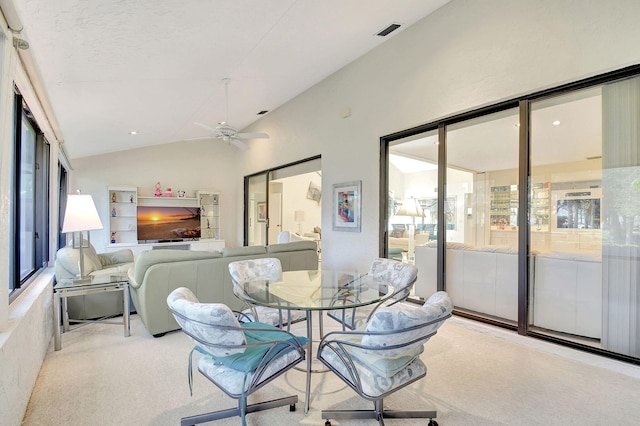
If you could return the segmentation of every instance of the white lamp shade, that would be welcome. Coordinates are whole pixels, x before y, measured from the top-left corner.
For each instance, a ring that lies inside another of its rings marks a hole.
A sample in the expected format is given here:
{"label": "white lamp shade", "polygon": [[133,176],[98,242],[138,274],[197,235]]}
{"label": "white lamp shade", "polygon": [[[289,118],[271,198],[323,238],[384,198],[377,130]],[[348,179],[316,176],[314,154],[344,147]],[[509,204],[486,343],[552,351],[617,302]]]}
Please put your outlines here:
{"label": "white lamp shade", "polygon": [[64,233],[103,229],[97,210],[91,195],[85,194],[74,194],[68,196],[62,231]]}
{"label": "white lamp shade", "polygon": [[424,211],[415,198],[409,198],[411,199],[404,200],[401,206],[395,214],[397,216],[422,217],[424,217]]}
{"label": "white lamp shade", "polygon": [[303,222],[305,217],[305,212],[303,211],[295,211],[294,214],[294,221],[297,222]]}

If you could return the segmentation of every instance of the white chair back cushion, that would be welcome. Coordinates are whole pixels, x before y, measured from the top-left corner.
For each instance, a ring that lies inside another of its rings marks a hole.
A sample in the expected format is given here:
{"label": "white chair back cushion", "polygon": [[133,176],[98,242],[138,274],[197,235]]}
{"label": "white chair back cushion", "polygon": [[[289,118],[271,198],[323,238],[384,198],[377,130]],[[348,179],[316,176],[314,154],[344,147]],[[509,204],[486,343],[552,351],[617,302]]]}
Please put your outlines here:
{"label": "white chair back cushion", "polygon": [[279,280],[282,276],[282,269],[280,260],[277,258],[258,258],[254,259],[231,262],[228,266],[230,274],[234,283],[241,283],[259,279],[272,280]]}
{"label": "white chair back cushion", "polygon": [[361,342],[364,345],[383,349],[392,346],[401,346],[397,348],[379,351],[368,350],[390,358],[401,356],[410,350],[425,343],[436,330],[443,324],[444,320],[427,326],[408,331],[394,332],[404,329],[425,324],[448,316],[453,308],[453,303],[445,292],[436,292],[428,299],[422,307],[414,307],[409,305],[385,307],[378,309],[367,323],[365,328],[365,332],[385,332],[380,335],[364,335]]}
{"label": "white chair back cushion", "polygon": [[369,275],[380,278],[393,284],[396,293],[392,298],[396,300],[405,300],[409,295],[411,288],[417,277],[418,269],[413,265],[400,262],[391,259],[381,258],[377,258],[372,264],[369,271]]}
{"label": "white chair back cushion", "polygon": [[[206,325],[228,326],[240,328],[240,325],[233,313],[226,305],[218,303],[200,303],[192,291],[183,286],[171,292],[167,298],[167,304],[174,313],[174,317],[183,330],[196,339],[196,343],[203,349],[213,355],[221,357],[244,352],[244,348],[223,347],[228,346],[242,345],[246,343],[244,333],[240,330],[229,330],[213,327]],[[207,345],[205,342],[222,345],[218,346]]]}

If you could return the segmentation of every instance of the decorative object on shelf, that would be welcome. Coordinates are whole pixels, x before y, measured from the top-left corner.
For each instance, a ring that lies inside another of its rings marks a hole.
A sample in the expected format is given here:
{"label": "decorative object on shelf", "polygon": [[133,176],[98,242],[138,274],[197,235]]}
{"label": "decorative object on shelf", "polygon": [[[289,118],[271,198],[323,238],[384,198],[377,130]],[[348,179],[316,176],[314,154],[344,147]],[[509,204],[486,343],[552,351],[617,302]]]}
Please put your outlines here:
{"label": "decorative object on shelf", "polygon": [[172,197],[172,190],[169,186],[168,188],[166,188],[164,195],[166,197]]}
{"label": "decorative object on shelf", "polygon": [[106,235],[107,237],[106,244],[114,244],[110,241],[115,238],[109,238],[113,233],[117,232],[117,244],[135,244],[138,242],[137,235],[137,207],[138,201],[137,187],[126,185],[115,185],[108,186],[106,195],[109,200],[115,199],[104,212],[108,218],[107,224],[104,225],[107,229]]}
{"label": "decorative object on shelf", "polygon": [[116,201],[117,203],[117,196],[115,192],[113,192],[111,196],[111,201],[115,203]]}
{"label": "decorative object on shelf", "polygon": [[200,218],[201,240],[216,240],[220,239],[220,223],[219,194],[216,192],[201,190],[196,191],[196,197],[200,211]]}
{"label": "decorative object on shelf", "polygon": [[74,194],[67,197],[66,209],[63,222],[62,233],[74,233],[74,247],[75,245],[75,232],[79,233],[80,267],[80,279],[75,281],[84,282],[88,279],[85,275],[83,246],[85,245],[83,231],[87,231],[87,247],[89,247],[89,234],[90,230],[94,230],[103,229],[96,207],[91,195],[86,194]]}
{"label": "decorative object on shelf", "polygon": [[319,204],[321,200],[321,187],[312,181],[311,180],[307,193],[307,199],[310,199],[317,202]]}
{"label": "decorative object on shelf", "polygon": [[155,184],[155,191],[154,196],[159,197],[161,197],[162,196],[161,185],[159,181]]}
{"label": "decorative object on shelf", "polygon": [[177,194],[178,197],[180,198],[184,198],[186,195],[185,191],[179,190]]}
{"label": "decorative object on shelf", "polygon": [[112,232],[111,234],[110,241],[113,245],[114,244],[116,243],[116,232]]}
{"label": "decorative object on shelf", "polygon": [[361,228],[361,181],[354,181],[333,185],[333,230],[338,231],[360,232]]}
{"label": "decorative object on shelf", "polygon": [[265,222],[266,220],[266,202],[258,202],[256,206],[257,206],[257,213],[256,217],[258,222]]}

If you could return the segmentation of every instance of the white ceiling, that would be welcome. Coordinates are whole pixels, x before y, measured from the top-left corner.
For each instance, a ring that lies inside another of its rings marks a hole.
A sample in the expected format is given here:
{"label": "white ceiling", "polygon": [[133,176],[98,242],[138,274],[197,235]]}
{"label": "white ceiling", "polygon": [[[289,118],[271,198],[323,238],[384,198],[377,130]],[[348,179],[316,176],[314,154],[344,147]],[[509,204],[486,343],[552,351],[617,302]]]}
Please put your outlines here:
{"label": "white ceiling", "polygon": [[[223,78],[229,78],[229,123],[240,130],[257,120],[260,110],[273,110],[448,2],[448,0],[136,0],[13,0],[24,27],[21,37],[27,40],[61,132],[67,154],[74,158],[207,136],[207,131],[192,124],[199,122],[214,126],[225,118]],[[375,36],[377,32],[395,22],[403,24],[401,28],[386,38]],[[136,130],[139,134],[132,136],[128,132]]]}

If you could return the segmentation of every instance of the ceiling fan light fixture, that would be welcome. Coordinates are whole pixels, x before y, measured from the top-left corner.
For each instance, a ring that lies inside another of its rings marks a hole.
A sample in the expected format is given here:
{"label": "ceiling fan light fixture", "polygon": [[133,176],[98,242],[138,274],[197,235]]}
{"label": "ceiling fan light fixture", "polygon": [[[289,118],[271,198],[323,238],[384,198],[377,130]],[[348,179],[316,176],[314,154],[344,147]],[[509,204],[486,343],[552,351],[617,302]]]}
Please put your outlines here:
{"label": "ceiling fan light fixture", "polygon": [[[225,87],[225,120],[218,123],[218,125],[214,128],[202,123],[197,122],[193,123],[211,132],[213,137],[220,139],[225,142],[229,143],[242,150],[250,149],[248,145],[239,139],[269,139],[269,135],[265,133],[240,133],[233,127],[228,124],[228,90],[229,78],[224,78],[222,81]],[[269,111],[264,111],[265,113]]]}

